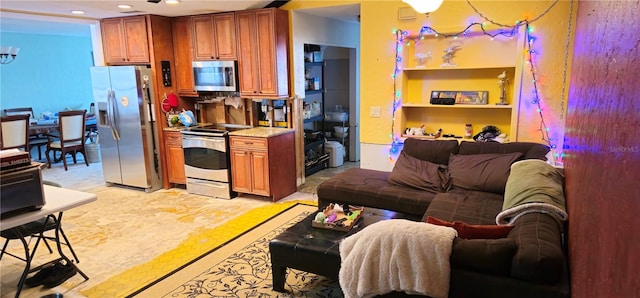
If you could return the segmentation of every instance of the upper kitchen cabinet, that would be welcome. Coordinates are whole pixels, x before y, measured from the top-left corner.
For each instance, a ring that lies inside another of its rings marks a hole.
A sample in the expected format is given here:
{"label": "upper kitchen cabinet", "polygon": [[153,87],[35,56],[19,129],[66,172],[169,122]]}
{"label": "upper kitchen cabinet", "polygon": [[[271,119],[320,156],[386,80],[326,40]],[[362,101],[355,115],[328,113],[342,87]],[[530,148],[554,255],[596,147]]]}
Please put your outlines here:
{"label": "upper kitchen cabinet", "polygon": [[192,69],[192,62],[193,58],[192,51],[192,18],[188,16],[186,17],[176,17],[171,19],[175,68],[175,76],[176,90],[180,96],[197,97],[199,93],[195,90],[194,77]]}
{"label": "upper kitchen cabinet", "polygon": [[147,31],[147,24],[145,16],[134,16],[132,17],[116,18],[102,19],[101,24],[102,38],[105,62],[110,65],[150,64],[149,45]]}
{"label": "upper kitchen cabinet", "polygon": [[242,97],[265,98],[280,98],[289,96],[288,51],[289,18],[288,11],[272,8],[241,11],[236,12],[236,20],[238,43],[239,90]]}
{"label": "upper kitchen cabinet", "polygon": [[217,14],[200,15],[192,17],[193,27],[194,49],[194,60],[237,60],[236,47],[236,36],[235,13],[219,13]]}

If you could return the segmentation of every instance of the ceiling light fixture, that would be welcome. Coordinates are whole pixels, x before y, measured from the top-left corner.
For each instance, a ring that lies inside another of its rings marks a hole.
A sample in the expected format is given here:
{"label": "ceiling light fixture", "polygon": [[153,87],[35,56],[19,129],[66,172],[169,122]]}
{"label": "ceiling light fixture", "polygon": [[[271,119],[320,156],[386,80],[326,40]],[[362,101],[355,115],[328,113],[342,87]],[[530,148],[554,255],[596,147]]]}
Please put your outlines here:
{"label": "ceiling light fixture", "polygon": [[419,13],[422,13],[427,15],[432,12],[436,10],[440,7],[443,2],[443,0],[402,0],[402,2],[409,4],[411,7]]}
{"label": "ceiling light fixture", "polygon": [[9,46],[1,46],[0,49],[0,64],[8,64],[14,61],[17,55],[20,50],[20,48]]}
{"label": "ceiling light fixture", "polygon": [[179,4],[181,2],[178,0],[166,0],[166,2],[165,0],[166,4],[173,4],[171,5],[175,4]]}
{"label": "ceiling light fixture", "polygon": [[85,12],[86,11],[78,10],[72,10],[71,13],[74,14],[84,14]]}
{"label": "ceiling light fixture", "polygon": [[117,7],[121,9],[128,9],[132,8],[132,6],[127,4],[119,4]]}

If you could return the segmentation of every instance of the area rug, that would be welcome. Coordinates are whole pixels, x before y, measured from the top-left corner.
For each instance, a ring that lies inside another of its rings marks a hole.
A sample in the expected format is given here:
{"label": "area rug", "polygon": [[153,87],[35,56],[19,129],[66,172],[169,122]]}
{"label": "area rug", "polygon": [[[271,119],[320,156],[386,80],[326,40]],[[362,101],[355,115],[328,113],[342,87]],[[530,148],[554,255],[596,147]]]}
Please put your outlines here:
{"label": "area rug", "polygon": [[[175,271],[151,283],[147,286],[133,293],[129,297],[343,297],[338,282],[314,274],[288,268],[285,288],[289,293],[283,293],[272,291],[271,266],[268,242],[289,227],[316,211],[318,207],[302,204],[296,204],[274,217],[253,228],[240,236],[191,262],[186,264]],[[221,227],[218,231],[234,227]]]}
{"label": "area rug", "polygon": [[[192,235],[180,245],[148,262],[131,268],[110,278],[102,283],[81,292],[84,297],[124,297],[140,290],[151,284],[157,284],[153,289],[166,288],[167,282],[159,283],[158,281],[170,276],[186,272],[189,277],[185,282],[201,273],[188,269],[197,264],[211,264],[211,261],[203,261],[205,256],[217,256],[221,250],[240,245],[236,238],[250,231],[253,235],[258,227],[264,227],[267,222],[273,225],[274,220],[278,225],[272,226],[259,237],[268,244],[268,240],[275,236],[276,230],[291,225],[317,209],[316,202],[312,201],[293,201],[283,203],[269,204],[249,211],[217,227],[210,229],[206,229]],[[267,282],[270,289],[270,266],[259,269],[269,276]],[[154,294],[141,293],[135,297],[162,297]],[[215,294],[201,297],[234,297],[226,293],[222,295]],[[323,278],[309,275],[308,277],[300,276],[305,280],[318,280]],[[196,297],[186,293],[183,297]],[[271,238],[266,237],[268,233],[272,233]],[[290,210],[294,210],[297,214],[292,214]],[[180,297],[180,295],[169,295],[173,297]],[[175,281],[168,282],[175,286]],[[247,298],[251,295],[242,295]],[[233,252],[239,251],[236,248]],[[266,258],[268,262],[268,253]],[[252,241],[244,241],[248,243]]]}

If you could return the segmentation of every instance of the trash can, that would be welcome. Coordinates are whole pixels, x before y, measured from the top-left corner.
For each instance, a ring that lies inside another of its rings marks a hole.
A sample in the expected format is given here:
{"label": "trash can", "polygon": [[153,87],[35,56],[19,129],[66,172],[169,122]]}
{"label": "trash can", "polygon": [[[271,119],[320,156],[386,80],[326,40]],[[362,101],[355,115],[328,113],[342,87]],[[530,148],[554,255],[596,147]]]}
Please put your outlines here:
{"label": "trash can", "polygon": [[98,163],[101,161],[100,156],[100,148],[98,143],[90,143],[85,145],[87,155],[87,159],[89,163]]}
{"label": "trash can", "polygon": [[338,142],[336,141],[328,141],[325,145],[326,150],[329,154],[329,167],[338,167],[343,165],[344,159],[344,146]]}

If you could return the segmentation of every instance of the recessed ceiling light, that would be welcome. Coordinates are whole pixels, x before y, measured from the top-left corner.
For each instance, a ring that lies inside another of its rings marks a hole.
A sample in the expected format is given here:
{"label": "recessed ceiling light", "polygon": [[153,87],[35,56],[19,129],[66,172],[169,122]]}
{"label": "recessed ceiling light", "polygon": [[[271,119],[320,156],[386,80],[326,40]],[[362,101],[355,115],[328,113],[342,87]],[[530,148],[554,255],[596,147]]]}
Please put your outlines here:
{"label": "recessed ceiling light", "polygon": [[132,6],[127,4],[119,4],[117,7],[121,9],[128,9],[132,8]]}
{"label": "recessed ceiling light", "polygon": [[165,3],[170,4],[177,4],[181,2],[178,0],[166,0]]}
{"label": "recessed ceiling light", "polygon": [[71,13],[74,14],[84,14],[85,12],[86,11],[78,10],[72,10]]}

